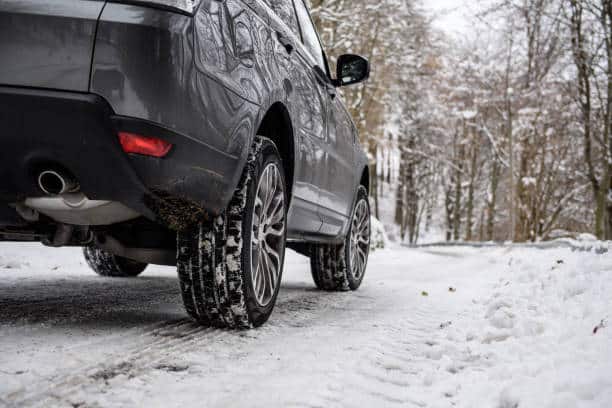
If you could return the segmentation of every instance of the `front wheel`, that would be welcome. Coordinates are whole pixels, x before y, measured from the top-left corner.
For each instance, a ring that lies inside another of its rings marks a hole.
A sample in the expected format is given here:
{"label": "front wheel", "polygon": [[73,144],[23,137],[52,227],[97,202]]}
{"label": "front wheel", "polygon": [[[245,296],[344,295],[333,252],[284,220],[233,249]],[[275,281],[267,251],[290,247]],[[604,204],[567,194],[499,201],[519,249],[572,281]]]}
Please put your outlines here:
{"label": "front wheel", "polygon": [[317,287],[322,290],[333,291],[343,291],[356,290],[360,287],[365,275],[369,253],[371,229],[370,218],[370,209],[367,192],[364,186],[359,186],[357,197],[353,210],[348,233],[343,242],[339,245],[331,244],[318,244],[312,246],[310,255],[312,276]]}
{"label": "front wheel", "polygon": [[282,274],[285,250],[287,207],[286,186],[280,156],[273,142],[267,138],[257,137],[251,150],[247,164],[237,189],[226,211],[212,220],[205,220],[178,234],[178,271],[184,305],[188,313],[201,324],[232,328],[245,328],[258,327],[267,321],[273,310],[279,290]]}

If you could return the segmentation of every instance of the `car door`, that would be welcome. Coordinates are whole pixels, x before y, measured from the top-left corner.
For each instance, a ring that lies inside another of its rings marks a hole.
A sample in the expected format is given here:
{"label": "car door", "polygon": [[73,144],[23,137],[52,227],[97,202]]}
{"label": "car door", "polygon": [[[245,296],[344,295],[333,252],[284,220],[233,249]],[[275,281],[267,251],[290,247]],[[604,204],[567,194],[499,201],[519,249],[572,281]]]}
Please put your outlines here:
{"label": "car door", "polygon": [[318,63],[311,68],[315,86],[325,101],[326,131],[320,151],[322,165],[315,174],[315,181],[319,194],[318,202],[319,206],[318,210],[322,221],[320,233],[326,235],[335,236],[341,233],[343,227],[346,223],[353,197],[354,189],[353,173],[354,137],[352,122],[341,101],[330,78],[324,52],[308,11],[303,0],[294,0],[305,46],[315,58]]}
{"label": "car door", "polygon": [[288,96],[288,103],[296,135],[296,164],[293,191],[293,198],[290,210],[288,230],[290,236],[317,234],[322,226],[318,211],[318,204],[320,196],[319,186],[324,168],[324,153],[327,129],[327,104],[324,88],[320,85],[315,68],[322,65],[304,40],[302,26],[299,22],[293,0],[266,0],[274,14],[271,18],[271,24],[276,33],[275,52],[280,72],[280,77],[287,79],[285,86]]}
{"label": "car door", "polygon": [[340,234],[347,221],[352,209],[353,197],[355,190],[355,167],[354,162],[356,135],[354,125],[339,96],[330,101],[328,112],[328,135],[324,152],[324,161],[326,170],[325,177],[320,180],[320,214],[323,223],[321,231],[322,234],[335,236]]}

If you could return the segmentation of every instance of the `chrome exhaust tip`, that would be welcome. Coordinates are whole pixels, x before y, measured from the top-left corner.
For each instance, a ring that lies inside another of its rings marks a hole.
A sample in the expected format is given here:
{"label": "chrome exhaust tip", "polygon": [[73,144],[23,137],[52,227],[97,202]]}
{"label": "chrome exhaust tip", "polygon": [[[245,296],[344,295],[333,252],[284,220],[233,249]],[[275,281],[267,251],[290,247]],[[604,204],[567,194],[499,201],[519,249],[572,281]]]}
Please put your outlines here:
{"label": "chrome exhaust tip", "polygon": [[79,187],[78,182],[73,178],[66,175],[59,171],[53,170],[45,170],[38,175],[38,183],[39,187],[46,195],[60,195],[78,191]]}

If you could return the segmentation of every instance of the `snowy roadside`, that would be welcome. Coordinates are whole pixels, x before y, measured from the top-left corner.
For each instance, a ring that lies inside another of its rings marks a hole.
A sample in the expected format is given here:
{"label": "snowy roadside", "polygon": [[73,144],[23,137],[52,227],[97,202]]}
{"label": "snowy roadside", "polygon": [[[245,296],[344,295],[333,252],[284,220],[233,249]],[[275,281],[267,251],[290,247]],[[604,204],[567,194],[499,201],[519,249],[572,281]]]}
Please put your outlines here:
{"label": "snowy roadside", "polygon": [[508,243],[486,242],[463,242],[459,241],[445,242],[434,242],[415,245],[411,245],[405,244],[404,246],[408,248],[453,247],[463,247],[484,248],[507,247],[516,248],[551,249],[566,248],[572,250],[591,252],[598,254],[602,254],[612,252],[612,241],[580,240],[569,238],[562,238],[553,240],[534,243]]}
{"label": "snowy roadside", "polygon": [[565,247],[542,249],[527,247],[433,247],[376,251],[372,257],[365,287],[355,294],[330,294],[315,291],[310,279],[307,260],[293,253],[288,257],[284,280],[275,314],[267,326],[251,332],[230,332],[196,327],[184,318],[173,269],[153,268],[137,280],[100,279],[87,270],[76,249],[51,250],[34,245],[0,245],[0,255],[0,406],[221,406],[312,406],[531,407],[611,407],[612,399],[612,255],[594,249],[577,251]]}

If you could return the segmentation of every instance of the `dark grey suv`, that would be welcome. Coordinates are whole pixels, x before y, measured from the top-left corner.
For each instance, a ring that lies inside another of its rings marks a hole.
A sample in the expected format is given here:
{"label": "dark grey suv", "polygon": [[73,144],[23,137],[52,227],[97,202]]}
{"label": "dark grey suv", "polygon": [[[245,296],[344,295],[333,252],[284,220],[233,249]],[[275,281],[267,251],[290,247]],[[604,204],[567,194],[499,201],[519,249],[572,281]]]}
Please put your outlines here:
{"label": "dark grey suv", "polygon": [[279,289],[286,245],[310,257],[313,279],[320,290],[356,290],[365,276],[370,236],[367,158],[359,146],[356,129],[335,89],[365,80],[369,74],[369,62],[356,55],[339,56],[335,78],[330,74],[328,62],[303,0],[159,0],[145,1],[63,0],[0,0],[0,141],[2,145],[0,172],[0,241],[39,241],[50,246],[83,246],[87,262],[99,275],[121,277],[139,275],[148,264],[177,265],[185,309],[200,323],[222,327],[251,327],[263,324],[271,314]]}

